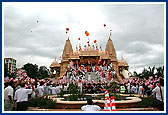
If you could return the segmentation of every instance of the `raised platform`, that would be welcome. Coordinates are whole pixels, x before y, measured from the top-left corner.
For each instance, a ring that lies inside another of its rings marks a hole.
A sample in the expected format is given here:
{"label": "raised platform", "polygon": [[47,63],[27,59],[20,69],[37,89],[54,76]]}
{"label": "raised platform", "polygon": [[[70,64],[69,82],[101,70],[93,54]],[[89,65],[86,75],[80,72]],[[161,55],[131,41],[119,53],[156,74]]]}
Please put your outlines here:
{"label": "raised platform", "polygon": [[[51,99],[57,103],[59,105],[55,107],[57,108],[55,109],[80,109],[81,107],[82,106],[87,104],[87,101],[64,101],[64,98],[58,98],[54,96],[50,96],[50,100]],[[122,108],[128,108],[135,107],[137,104],[138,103],[142,101],[141,99],[135,96],[136,97],[126,97],[126,100],[116,101],[115,102],[115,103],[117,109]],[[104,106],[104,101],[106,100],[93,100],[93,103],[100,106],[102,109]],[[103,95],[105,94],[96,94],[93,96]],[[94,94],[85,94],[88,95],[92,96]],[[130,95],[126,95],[122,94],[122,96],[128,96]],[[65,97],[67,96],[69,95],[65,95]]]}

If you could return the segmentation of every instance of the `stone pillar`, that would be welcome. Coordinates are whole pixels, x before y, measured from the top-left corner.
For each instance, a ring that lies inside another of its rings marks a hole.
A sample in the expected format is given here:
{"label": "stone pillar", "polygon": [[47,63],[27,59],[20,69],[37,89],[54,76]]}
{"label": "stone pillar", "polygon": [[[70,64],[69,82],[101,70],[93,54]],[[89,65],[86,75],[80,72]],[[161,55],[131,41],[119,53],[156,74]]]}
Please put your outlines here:
{"label": "stone pillar", "polygon": [[50,79],[53,75],[53,71],[54,72],[53,68],[50,68]]}

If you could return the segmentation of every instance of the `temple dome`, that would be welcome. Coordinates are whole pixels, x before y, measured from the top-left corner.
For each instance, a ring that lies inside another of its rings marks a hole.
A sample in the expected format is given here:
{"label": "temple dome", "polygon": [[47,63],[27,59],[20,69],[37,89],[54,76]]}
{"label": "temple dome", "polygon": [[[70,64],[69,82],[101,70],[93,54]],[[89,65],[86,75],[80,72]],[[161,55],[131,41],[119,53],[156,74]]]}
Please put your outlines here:
{"label": "temple dome", "polygon": [[122,57],[121,62],[119,59],[118,62],[118,66],[128,66],[128,64]]}
{"label": "temple dome", "polygon": [[51,69],[53,67],[60,67],[61,66],[55,59],[52,64],[50,65]]}

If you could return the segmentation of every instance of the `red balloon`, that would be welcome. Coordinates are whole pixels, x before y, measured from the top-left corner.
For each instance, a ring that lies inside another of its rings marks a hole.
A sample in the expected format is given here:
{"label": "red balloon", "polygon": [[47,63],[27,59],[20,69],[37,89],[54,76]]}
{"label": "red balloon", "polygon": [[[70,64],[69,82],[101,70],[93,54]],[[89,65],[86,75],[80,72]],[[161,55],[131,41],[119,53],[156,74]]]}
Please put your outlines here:
{"label": "red balloon", "polygon": [[85,35],[87,32],[88,31],[85,31]]}
{"label": "red balloon", "polygon": [[80,40],[80,38],[77,39]]}
{"label": "red balloon", "polygon": [[69,28],[66,28],[67,31],[69,31]]}
{"label": "red balloon", "polygon": [[89,36],[89,33],[87,31],[86,36]]}
{"label": "red balloon", "polygon": [[94,40],[94,43],[98,42],[96,41],[98,40]]}

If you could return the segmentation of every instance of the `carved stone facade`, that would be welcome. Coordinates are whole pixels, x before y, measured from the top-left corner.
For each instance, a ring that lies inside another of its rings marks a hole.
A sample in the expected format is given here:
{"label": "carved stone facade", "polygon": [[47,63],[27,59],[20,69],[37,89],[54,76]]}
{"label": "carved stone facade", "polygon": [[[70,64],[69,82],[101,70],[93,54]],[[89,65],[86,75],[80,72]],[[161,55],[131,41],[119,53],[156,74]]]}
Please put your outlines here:
{"label": "carved stone facade", "polygon": [[[116,52],[111,38],[109,36],[109,38],[106,45],[105,51],[101,50],[103,49],[98,49],[98,47],[94,48],[88,42],[88,46],[84,49],[86,50],[82,50],[80,46],[79,45],[79,50],[78,47],[74,53],[72,47],[69,37],[66,41],[63,52],[62,57],[61,63],[59,65],[58,61],[56,64],[56,61],[53,62],[50,67],[51,69],[51,77],[54,69],[56,72],[57,70],[55,78],[58,79],[62,77],[65,74],[68,67],[68,65],[72,60],[74,63],[75,64],[88,66],[92,66],[100,64],[105,65],[108,64],[112,63],[113,67],[111,68],[114,69],[116,71],[117,75],[117,78],[120,82],[121,76],[119,71],[123,69],[123,68],[128,70],[128,66],[129,67],[125,60],[122,57],[121,61],[117,59],[116,54]],[[88,60],[91,64],[88,65]],[[99,62],[100,60],[100,63]]]}

